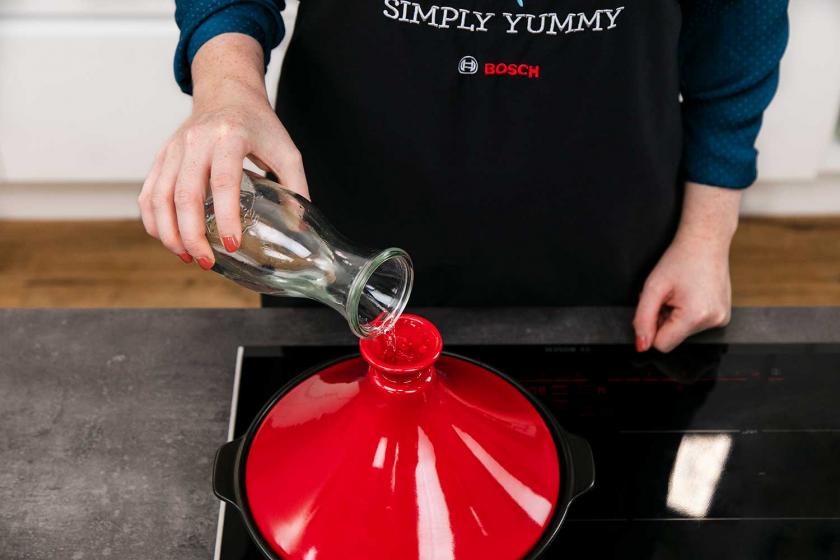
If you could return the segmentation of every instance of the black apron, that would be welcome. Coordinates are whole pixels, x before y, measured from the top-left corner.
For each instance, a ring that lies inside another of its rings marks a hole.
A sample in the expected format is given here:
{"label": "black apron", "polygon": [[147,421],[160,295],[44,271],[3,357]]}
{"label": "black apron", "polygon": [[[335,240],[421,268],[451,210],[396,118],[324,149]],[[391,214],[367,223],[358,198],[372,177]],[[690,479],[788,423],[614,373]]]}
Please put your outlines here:
{"label": "black apron", "polygon": [[361,245],[377,248],[399,246],[411,253],[417,273],[411,305],[606,305],[635,303],[643,281],[672,238],[678,220],[682,191],[679,173],[681,138],[677,51],[681,14],[678,0],[522,0],[464,0],[418,1],[388,0],[301,0],[295,30],[284,62],[277,99],[277,113],[301,151],[313,201],[345,236]]}

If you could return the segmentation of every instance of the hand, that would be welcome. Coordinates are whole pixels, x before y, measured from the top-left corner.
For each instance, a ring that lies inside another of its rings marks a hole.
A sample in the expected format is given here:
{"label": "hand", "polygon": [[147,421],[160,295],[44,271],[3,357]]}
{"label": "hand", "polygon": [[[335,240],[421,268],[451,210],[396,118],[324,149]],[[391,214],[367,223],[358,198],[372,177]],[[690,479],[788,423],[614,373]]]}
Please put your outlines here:
{"label": "hand", "polygon": [[669,352],[689,336],[704,330],[728,324],[731,314],[731,285],[729,267],[729,247],[737,225],[740,192],[700,185],[688,184],[681,222],[675,238],[645,282],[634,320],[637,350],[641,352],[654,347],[662,352]]}
{"label": "hand", "polygon": [[194,99],[192,114],[166,143],[157,155],[138,198],[143,223],[147,232],[188,264],[194,258],[205,271],[214,265],[214,256],[205,235],[204,206],[208,185],[211,191],[219,233],[227,251],[235,251],[241,242],[239,195],[243,161],[247,157],[265,171],[273,171],[284,186],[308,198],[308,189],[300,154],[270,105],[264,86],[262,49],[254,39],[240,34],[222,34],[202,45],[193,61]]}
{"label": "hand", "polygon": [[663,352],[669,352],[689,336],[703,330],[726,325],[730,319],[731,307],[731,288],[728,261],[728,252],[708,247],[704,242],[685,239],[675,239],[646,280],[634,321],[637,338],[636,346],[639,351],[646,351],[652,346]]}

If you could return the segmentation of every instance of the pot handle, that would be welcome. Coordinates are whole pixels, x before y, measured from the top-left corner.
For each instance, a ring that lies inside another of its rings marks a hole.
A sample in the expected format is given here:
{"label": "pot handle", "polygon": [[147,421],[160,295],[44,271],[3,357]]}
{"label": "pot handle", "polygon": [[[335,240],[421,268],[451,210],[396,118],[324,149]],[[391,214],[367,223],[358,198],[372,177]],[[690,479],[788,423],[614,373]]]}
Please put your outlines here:
{"label": "pot handle", "polygon": [[213,467],[212,484],[214,493],[218,498],[238,508],[238,506],[235,496],[235,481],[237,457],[240,449],[242,440],[240,438],[226,443],[219,448],[216,454]]}
{"label": "pot handle", "polygon": [[591,447],[585,439],[579,436],[571,434],[567,434],[567,438],[570,448],[573,473],[573,485],[572,494],[575,499],[592,488],[595,481],[595,471],[594,458]]}

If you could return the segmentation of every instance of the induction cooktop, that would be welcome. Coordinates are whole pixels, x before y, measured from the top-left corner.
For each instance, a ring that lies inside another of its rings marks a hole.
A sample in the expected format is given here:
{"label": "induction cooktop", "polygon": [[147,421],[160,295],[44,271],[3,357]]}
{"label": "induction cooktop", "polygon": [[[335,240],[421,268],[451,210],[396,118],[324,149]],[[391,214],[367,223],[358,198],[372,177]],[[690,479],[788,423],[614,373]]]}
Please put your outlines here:
{"label": "induction cooktop", "polygon": [[[548,558],[741,559],[840,558],[840,344],[733,345],[687,344],[668,355],[655,353],[637,354],[630,345],[563,346],[521,345],[491,346],[447,346],[444,350],[472,358],[511,375],[548,406],[565,430],[584,436],[592,446],[597,474],[594,488],[573,503],[559,536],[544,557]],[[289,380],[308,368],[341,356],[356,354],[356,347],[285,346],[239,348],[228,438],[242,436],[263,405]],[[221,504],[215,554],[217,560],[261,559],[236,512]]]}

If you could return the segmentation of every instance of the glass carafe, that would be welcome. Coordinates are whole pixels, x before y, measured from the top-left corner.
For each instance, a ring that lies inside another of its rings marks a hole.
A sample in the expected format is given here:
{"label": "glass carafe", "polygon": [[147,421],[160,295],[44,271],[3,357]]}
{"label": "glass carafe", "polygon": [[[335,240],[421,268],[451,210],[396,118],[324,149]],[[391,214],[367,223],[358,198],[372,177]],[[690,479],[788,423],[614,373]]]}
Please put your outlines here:
{"label": "glass carafe", "polygon": [[240,210],[243,233],[239,249],[233,253],[227,252],[218,233],[211,196],[205,203],[205,229],[216,259],[213,270],[243,286],[263,294],[309,298],[328,305],[343,315],[356,335],[365,338],[377,336],[389,330],[405,308],[413,284],[413,269],[409,255],[400,248],[371,251],[353,246],[340,235],[308,200],[267,179],[245,172],[241,183]]}

